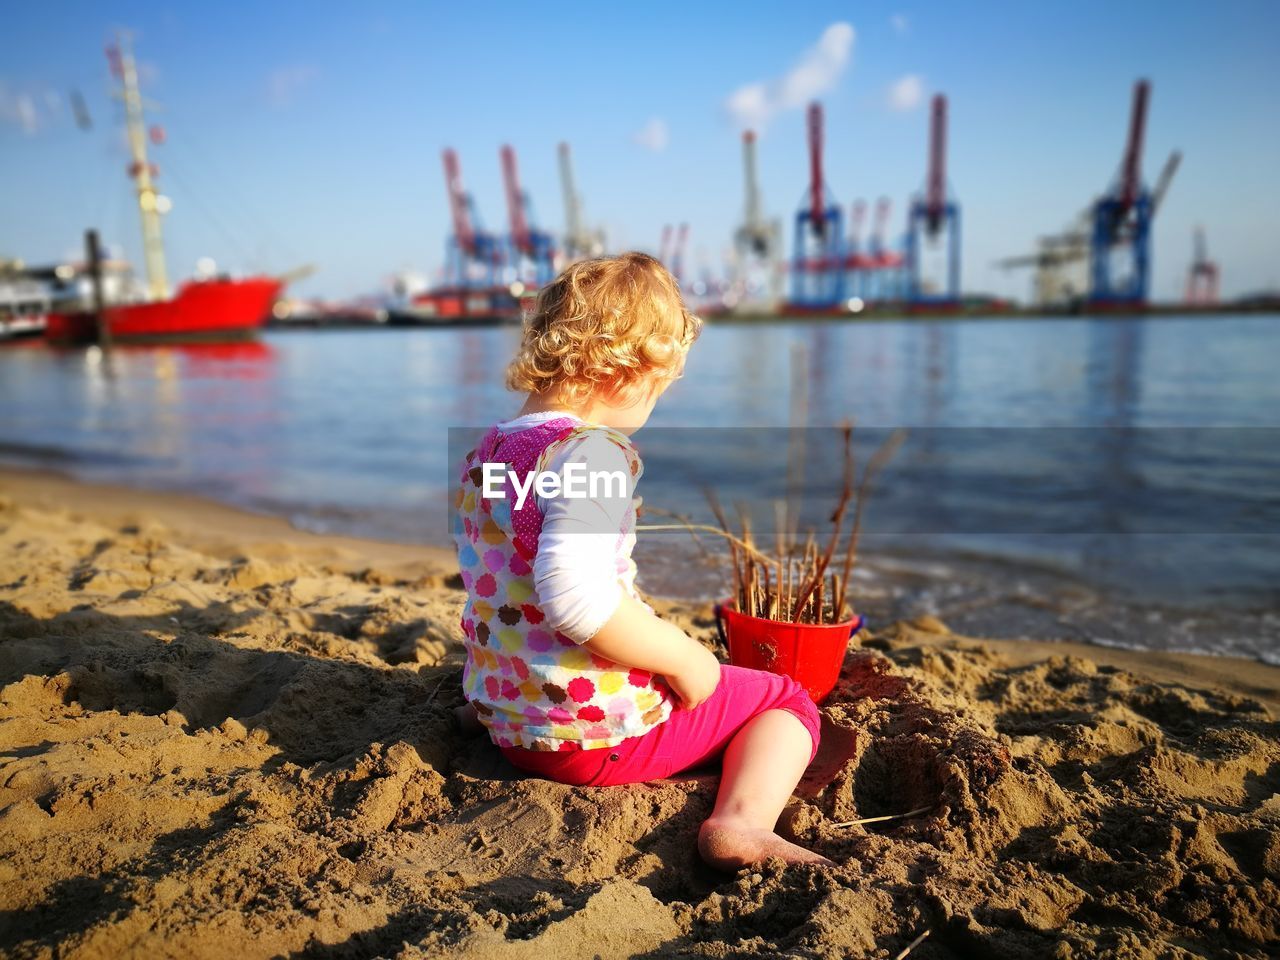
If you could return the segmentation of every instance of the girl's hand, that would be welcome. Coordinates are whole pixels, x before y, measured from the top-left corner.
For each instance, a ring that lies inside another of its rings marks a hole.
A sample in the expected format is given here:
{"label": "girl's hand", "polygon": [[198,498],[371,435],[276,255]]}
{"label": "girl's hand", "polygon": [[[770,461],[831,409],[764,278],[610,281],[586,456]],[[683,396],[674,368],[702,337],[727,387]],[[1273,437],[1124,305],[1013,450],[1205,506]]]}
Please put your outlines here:
{"label": "girl's hand", "polygon": [[687,638],[689,645],[687,661],[678,671],[666,675],[667,683],[680,699],[683,709],[693,709],[702,703],[715,691],[720,679],[720,664],[715,654],[698,642]]}

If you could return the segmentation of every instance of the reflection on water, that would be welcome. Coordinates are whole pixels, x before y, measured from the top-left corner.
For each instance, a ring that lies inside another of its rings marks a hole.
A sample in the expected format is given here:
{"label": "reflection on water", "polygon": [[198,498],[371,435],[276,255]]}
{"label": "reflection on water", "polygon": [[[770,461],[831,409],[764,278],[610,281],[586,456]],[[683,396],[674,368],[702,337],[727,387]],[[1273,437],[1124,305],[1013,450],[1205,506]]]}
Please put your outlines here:
{"label": "reflection on water", "polygon": [[77,474],[91,478],[195,490],[242,501],[256,497],[273,478],[272,419],[277,406],[275,369],[279,353],[268,343],[253,341],[233,344],[189,344],[159,347],[122,346],[106,351],[96,348],[0,354],[6,420],[2,435],[13,456],[30,447],[42,453],[36,458],[72,465]]}
{"label": "reflection on water", "polygon": [[[324,331],[270,334],[264,342],[67,351],[0,349],[0,448],[10,458],[54,464],[84,477],[203,492],[227,501],[286,514],[307,525],[413,540],[444,542],[449,427],[483,425],[511,414],[519,403],[503,388],[503,374],[519,332],[500,329]],[[1068,471],[1097,494],[1090,506],[1101,529],[1123,529],[1151,475],[1152,452],[1133,439],[1146,427],[1280,427],[1280,381],[1273,372],[1280,330],[1275,317],[1209,317],[709,325],[651,422],[654,427],[788,427],[794,400],[801,400],[807,426],[832,426],[851,418],[861,427],[1104,427],[1076,452]],[[933,550],[1033,558],[1132,591],[1192,593],[1197,602],[1274,603],[1276,543],[1186,535],[1152,546],[1105,534],[1054,535],[1038,531],[1021,538],[968,535],[880,544],[885,553]],[[967,510],[999,510],[1004,493],[983,486],[939,429],[917,429],[907,456],[921,483],[949,483],[952,495],[935,497],[932,506],[943,529],[962,532]],[[1211,489],[1221,481],[1220,460],[1240,455],[1240,447],[1199,452],[1205,469],[1182,463],[1181,482]]]}

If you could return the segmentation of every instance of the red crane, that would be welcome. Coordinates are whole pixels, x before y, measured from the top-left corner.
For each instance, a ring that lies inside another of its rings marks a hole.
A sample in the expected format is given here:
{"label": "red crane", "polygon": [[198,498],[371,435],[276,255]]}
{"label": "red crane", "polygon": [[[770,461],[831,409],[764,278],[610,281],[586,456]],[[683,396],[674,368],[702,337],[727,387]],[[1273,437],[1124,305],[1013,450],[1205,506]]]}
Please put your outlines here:
{"label": "red crane", "polygon": [[1217,263],[1208,258],[1204,231],[1202,227],[1197,226],[1194,235],[1194,259],[1189,270],[1186,294],[1186,302],[1194,304],[1215,304],[1218,300],[1219,269]]}
{"label": "red crane", "polygon": [[1141,170],[1140,170],[1150,86],[1148,81],[1144,79],[1136,83],[1134,89],[1128,137],[1120,174],[1120,180],[1116,194],[1119,204],[1118,214],[1122,216],[1128,212],[1136,200],[1141,190]]}
{"label": "red crane", "polygon": [[497,269],[502,260],[503,252],[496,237],[483,229],[471,197],[463,187],[457,154],[450,147],[443,150],[443,162],[453,224],[453,228],[446,245],[446,275],[450,283],[463,286],[486,286],[497,282]]}
{"label": "red crane", "polygon": [[[935,94],[931,101],[926,179],[924,190],[912,198],[908,213],[903,262],[906,268],[906,295],[914,304],[922,304],[928,300],[952,308],[958,303],[960,296],[960,207],[949,194],[946,161],[948,113],[948,100],[943,94]],[[923,274],[921,246],[926,242],[933,246],[946,244],[945,275],[938,283],[927,281]]]}
{"label": "red crane", "polygon": [[849,254],[846,260],[847,265],[855,269],[864,268],[872,265],[872,260],[862,248],[862,233],[867,207],[866,201],[860,198],[851,204],[849,239]]}
{"label": "red crane", "polygon": [[454,236],[459,249],[468,256],[474,256],[476,251],[475,232],[472,220],[469,199],[462,185],[459,162],[455,151],[449,147],[443,151],[443,162],[453,224]]}
{"label": "red crane", "polygon": [[901,265],[903,258],[900,254],[889,249],[885,242],[885,236],[892,209],[891,200],[886,196],[882,196],[877,200],[870,248],[875,267],[895,267]]}
{"label": "red crane", "polygon": [[510,145],[502,145],[500,156],[509,215],[510,232],[507,238],[507,256],[509,264],[515,268],[517,279],[539,287],[550,281],[555,274],[557,254],[554,239],[550,233],[537,228],[529,196],[521,189],[515,151]]}
{"label": "red crane", "polygon": [[513,147],[504,144],[501,148],[501,159],[512,240],[517,250],[527,254],[531,253],[530,231],[524,208],[524,200],[520,188],[516,156]]}
{"label": "red crane", "polygon": [[820,236],[825,233],[823,163],[822,159],[823,143],[823,112],[821,104],[815,101],[808,108],[807,121],[811,176],[810,193],[810,212],[812,229]]}
{"label": "red crane", "polygon": [[862,228],[866,212],[866,200],[859,198],[853,202],[851,206],[850,229],[850,238],[851,244],[855,249],[860,247]]}
{"label": "red crane", "polygon": [[945,95],[937,94],[932,98],[930,132],[929,161],[926,191],[926,227],[931,238],[936,235],[944,219],[946,203],[946,149],[947,101]]}
{"label": "red crane", "polygon": [[[1157,195],[1148,193],[1142,182],[1141,161],[1151,87],[1147,80],[1140,79],[1134,84],[1127,139],[1119,171],[1107,191],[1093,203],[1090,245],[1090,301],[1096,305],[1123,303],[1144,303],[1148,297],[1150,276],[1150,236],[1153,217],[1159,202]],[[1178,162],[1172,157],[1159,189],[1162,194]]]}

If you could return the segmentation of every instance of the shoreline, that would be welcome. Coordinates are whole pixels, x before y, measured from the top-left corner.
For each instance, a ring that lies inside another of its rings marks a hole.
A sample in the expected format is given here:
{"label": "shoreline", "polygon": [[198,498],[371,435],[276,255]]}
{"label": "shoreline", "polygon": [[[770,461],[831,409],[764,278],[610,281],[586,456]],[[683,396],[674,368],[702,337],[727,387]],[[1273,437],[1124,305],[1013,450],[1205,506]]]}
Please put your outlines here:
{"label": "shoreline", "polygon": [[437,573],[439,567],[455,563],[453,550],[444,546],[410,544],[387,540],[309,531],[276,514],[260,513],[197,494],[82,480],[56,469],[0,464],[0,493],[39,505],[82,512],[107,522],[131,522],[140,518],[175,526],[195,544],[205,548],[229,550],[237,543],[285,542],[331,559],[363,557],[368,561],[410,567],[419,563]]}
{"label": "shoreline", "polygon": [[[1174,302],[1150,302],[1140,306],[1103,307],[1021,304],[1012,301],[1000,308],[989,302],[956,305],[926,304],[916,307],[871,303],[859,312],[844,308],[797,310],[741,309],[714,307],[699,316],[713,324],[786,324],[839,322],[868,324],[898,322],[944,322],[1020,320],[1096,320],[1165,319],[1211,315],[1275,317],[1280,314],[1280,299],[1255,303],[1222,302],[1204,306]],[[374,320],[330,319],[306,322],[268,322],[258,334],[244,339],[259,339],[262,334],[322,334],[330,332],[352,332],[427,329],[460,330],[500,326],[519,329],[522,319],[515,317],[491,321],[463,320],[400,324]],[[167,346],[201,342],[197,339],[176,338],[147,341],[124,341],[116,346]],[[37,336],[0,339],[0,349],[15,345],[43,343]],[[66,349],[67,344],[52,344],[55,348]]]}
{"label": "shoreline", "polygon": [[[307,559],[352,572],[375,565],[405,578],[449,576],[457,571],[453,549],[303,530],[277,515],[257,513],[196,494],[158,491],[79,480],[52,469],[0,466],[0,495],[36,506],[74,511],[106,524],[124,524],[150,521],[167,525],[189,545],[229,558],[250,545],[286,544]],[[974,640],[994,645],[1020,665],[1055,655],[1079,656],[1122,669],[1148,673],[1154,680],[1218,685],[1244,695],[1256,697],[1280,710],[1280,666],[1249,658],[1220,654],[1140,649],[1076,640],[981,637]],[[664,609],[693,609],[699,604],[660,596],[653,599]],[[708,598],[700,605],[709,609],[712,600]],[[927,644],[928,630],[920,635]]]}
{"label": "shoreline", "polygon": [[[822,744],[777,829],[837,862],[829,869],[771,861],[728,875],[702,865],[691,840],[716,799],[715,764],[644,784],[581,789],[521,775],[479,734],[455,727],[464,652],[455,628],[464,597],[449,552],[311,533],[199,498],[83,484],[44,473],[0,473],[0,953],[96,960],[132,955],[486,957],[897,955],[925,930],[937,956],[1050,957],[1065,942],[1076,957],[1115,952],[1151,960],[1180,950],[1206,956],[1262,956],[1280,937],[1280,668],[1228,657],[1130,652],[1080,643],[991,640],[955,634],[933,617],[874,623],[848,651],[835,691],[822,705]],[[708,603],[655,602],[656,609],[722,657]]]}

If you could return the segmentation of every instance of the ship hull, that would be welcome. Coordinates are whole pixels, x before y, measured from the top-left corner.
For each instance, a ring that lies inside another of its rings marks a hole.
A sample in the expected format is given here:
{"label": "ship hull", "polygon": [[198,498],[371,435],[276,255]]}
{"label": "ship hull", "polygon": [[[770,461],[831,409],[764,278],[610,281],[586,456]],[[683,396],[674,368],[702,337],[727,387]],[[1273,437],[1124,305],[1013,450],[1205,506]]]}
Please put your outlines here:
{"label": "ship hull", "polygon": [[42,335],[46,329],[47,317],[43,315],[37,316],[27,316],[8,319],[0,319],[0,341],[16,340],[24,338],[35,337]]}
{"label": "ship hull", "polygon": [[527,304],[531,303],[531,296],[520,297],[512,294],[508,288],[441,288],[417,295],[406,304],[388,309],[386,323],[390,326],[475,326],[520,323]]}
{"label": "ship hull", "polygon": [[[114,342],[160,342],[176,340],[214,341],[252,337],[263,327],[284,284],[276,278],[257,277],[240,280],[216,280],[191,282],[183,285],[171,299],[156,302],[110,306],[105,309],[107,332]],[[47,340],[65,343],[91,342],[98,339],[97,324],[93,312],[55,313],[49,315],[44,335]]]}

